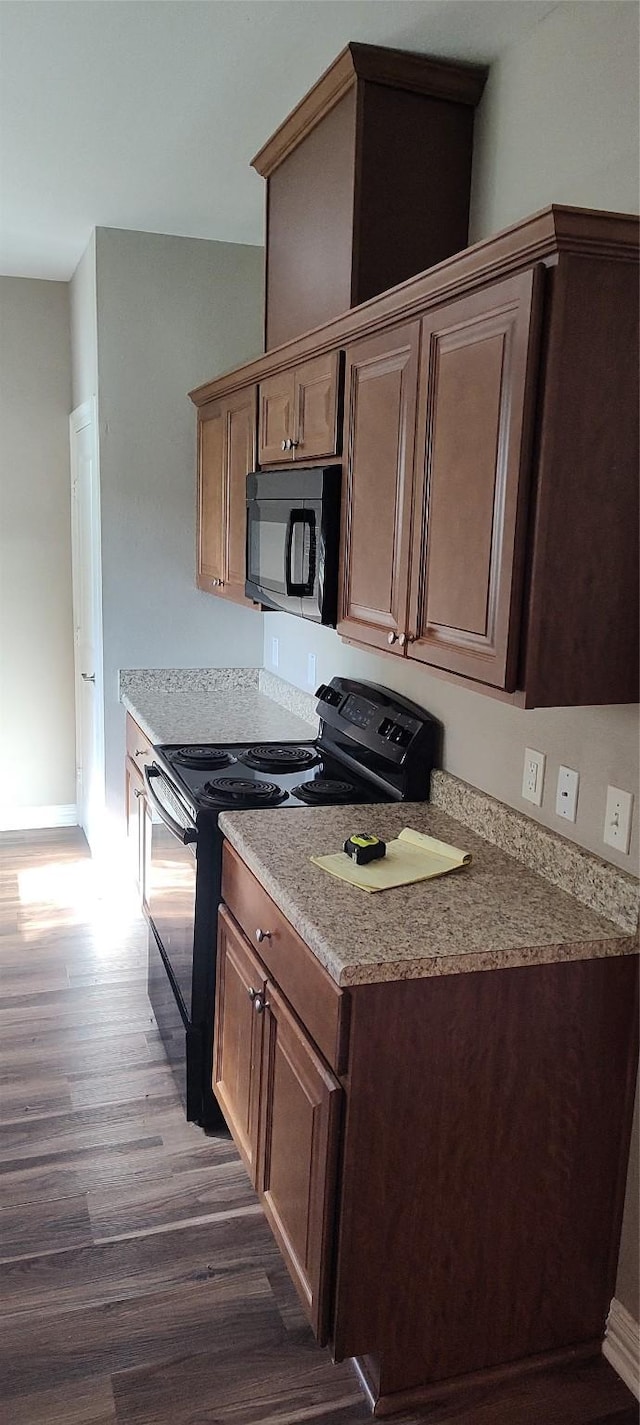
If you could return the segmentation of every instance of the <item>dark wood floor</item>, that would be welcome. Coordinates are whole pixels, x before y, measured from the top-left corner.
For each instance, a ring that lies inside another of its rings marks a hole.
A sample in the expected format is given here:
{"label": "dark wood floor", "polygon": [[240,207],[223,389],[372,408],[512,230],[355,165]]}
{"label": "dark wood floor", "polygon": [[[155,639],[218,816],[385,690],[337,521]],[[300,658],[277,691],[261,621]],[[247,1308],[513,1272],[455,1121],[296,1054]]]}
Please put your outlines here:
{"label": "dark wood floor", "polygon": [[[226,1136],[208,1138],[184,1120],[145,993],[146,932],[132,899],[100,891],[80,832],[74,831],[0,836],[0,1391],[3,1425],[299,1425],[360,1425],[371,1418],[349,1364],[335,1367],[314,1342],[233,1145]],[[480,1425],[635,1425],[639,1414],[632,1398],[604,1360],[576,1369],[559,1406],[552,1374],[525,1380],[497,1405],[481,1397],[404,1420]]]}

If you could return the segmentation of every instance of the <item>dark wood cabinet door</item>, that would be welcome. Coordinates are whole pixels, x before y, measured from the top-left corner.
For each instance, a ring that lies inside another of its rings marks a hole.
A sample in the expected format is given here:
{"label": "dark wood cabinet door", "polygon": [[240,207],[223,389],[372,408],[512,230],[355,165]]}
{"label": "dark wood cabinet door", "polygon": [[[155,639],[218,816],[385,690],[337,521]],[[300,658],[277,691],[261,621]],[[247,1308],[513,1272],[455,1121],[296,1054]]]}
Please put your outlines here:
{"label": "dark wood cabinet door", "polygon": [[345,393],[346,471],[343,493],[340,612],[338,630],[341,635],[403,655],[407,622],[408,576],[420,326],[417,322],[354,344],[346,353]]}
{"label": "dark wood cabinet door", "polygon": [[222,591],[236,601],[250,603],[245,597],[246,559],[246,476],[256,466],[256,412],[257,388],[252,386],[226,399],[226,421],[227,529],[226,580]]}
{"label": "dark wood cabinet door", "polygon": [[196,580],[198,587],[209,592],[215,591],[226,578],[227,570],[226,563],[227,545],[226,530],[227,508],[226,415],[225,402],[215,401],[203,406],[198,413],[198,447],[197,470],[198,480],[197,503],[197,553]]}
{"label": "dark wood cabinet door", "polygon": [[289,370],[261,381],[259,387],[259,460],[261,464],[282,464],[293,460],[294,448],[286,449],[286,443],[292,439],[294,434],[294,396],[295,384],[293,371]]}
{"label": "dark wood cabinet door", "polygon": [[410,657],[512,692],[517,685],[522,584],[525,549],[530,436],[541,299],[542,270],[535,268],[434,310],[422,320],[418,468],[415,505],[410,614]]}
{"label": "dark wood cabinet door", "polygon": [[341,1089],[272,983],[268,984],[261,1105],[259,1187],[263,1207],[319,1342],[323,1345],[327,1339],[333,1255],[333,1224]]}
{"label": "dark wood cabinet door", "polygon": [[214,1036],[213,1090],[221,1106],[237,1147],[247,1167],[253,1185],[257,1186],[257,1150],[264,1018],[264,1010],[256,1012],[256,995],[264,1006],[266,983],[263,968],[223,906],[219,911]]}
{"label": "dark wood cabinet door", "polygon": [[295,409],[294,458],[299,461],[336,456],[339,448],[339,410],[341,352],[335,351],[297,366],[295,373]]}

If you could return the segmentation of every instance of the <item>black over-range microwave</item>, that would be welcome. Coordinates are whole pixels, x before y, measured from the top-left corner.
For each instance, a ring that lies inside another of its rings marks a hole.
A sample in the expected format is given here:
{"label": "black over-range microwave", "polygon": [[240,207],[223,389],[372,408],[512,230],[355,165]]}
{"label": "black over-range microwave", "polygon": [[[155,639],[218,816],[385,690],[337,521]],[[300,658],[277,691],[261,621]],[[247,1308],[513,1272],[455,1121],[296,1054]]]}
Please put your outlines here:
{"label": "black over-range microwave", "polygon": [[337,608],[341,468],[335,465],[321,468],[289,468],[281,471],[251,473],[247,477],[247,538],[246,595],[272,609],[290,612],[326,625],[336,626]]}

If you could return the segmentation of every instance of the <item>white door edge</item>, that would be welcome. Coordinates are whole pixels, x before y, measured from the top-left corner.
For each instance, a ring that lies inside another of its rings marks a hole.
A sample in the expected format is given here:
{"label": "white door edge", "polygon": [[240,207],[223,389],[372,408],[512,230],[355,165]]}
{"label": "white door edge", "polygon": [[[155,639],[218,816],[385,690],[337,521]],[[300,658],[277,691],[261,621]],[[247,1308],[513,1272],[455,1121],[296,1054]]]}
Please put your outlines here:
{"label": "white door edge", "polygon": [[77,467],[77,435],[89,425],[93,431],[93,445],[91,502],[93,514],[91,532],[91,566],[96,587],[94,606],[96,616],[92,632],[95,658],[95,735],[96,777],[99,788],[99,798],[93,823],[84,829],[93,854],[97,855],[103,848],[105,805],[104,673],[103,660],[101,545],[99,452],[97,413],[97,401],[94,395],[71,412],[69,419],[70,445],[72,569],[76,746],[76,800],[81,817],[82,762],[80,707],[80,679],[82,670],[79,665],[78,646],[78,613],[80,605],[79,582],[79,564],[80,554],[76,491]]}

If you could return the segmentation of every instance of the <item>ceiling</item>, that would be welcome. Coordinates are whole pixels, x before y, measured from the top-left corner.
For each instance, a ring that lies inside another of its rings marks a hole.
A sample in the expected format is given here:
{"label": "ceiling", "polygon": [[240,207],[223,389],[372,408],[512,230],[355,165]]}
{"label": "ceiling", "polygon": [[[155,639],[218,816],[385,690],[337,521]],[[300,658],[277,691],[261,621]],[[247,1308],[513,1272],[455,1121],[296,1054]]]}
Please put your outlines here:
{"label": "ceiling", "polygon": [[0,273],[65,280],[71,276],[95,226],[109,226],[255,244],[263,241],[264,184],[249,166],[250,159],[346,43],[353,39],[449,57],[487,62],[542,20],[556,6],[546,0],[5,0],[0,5]]}

